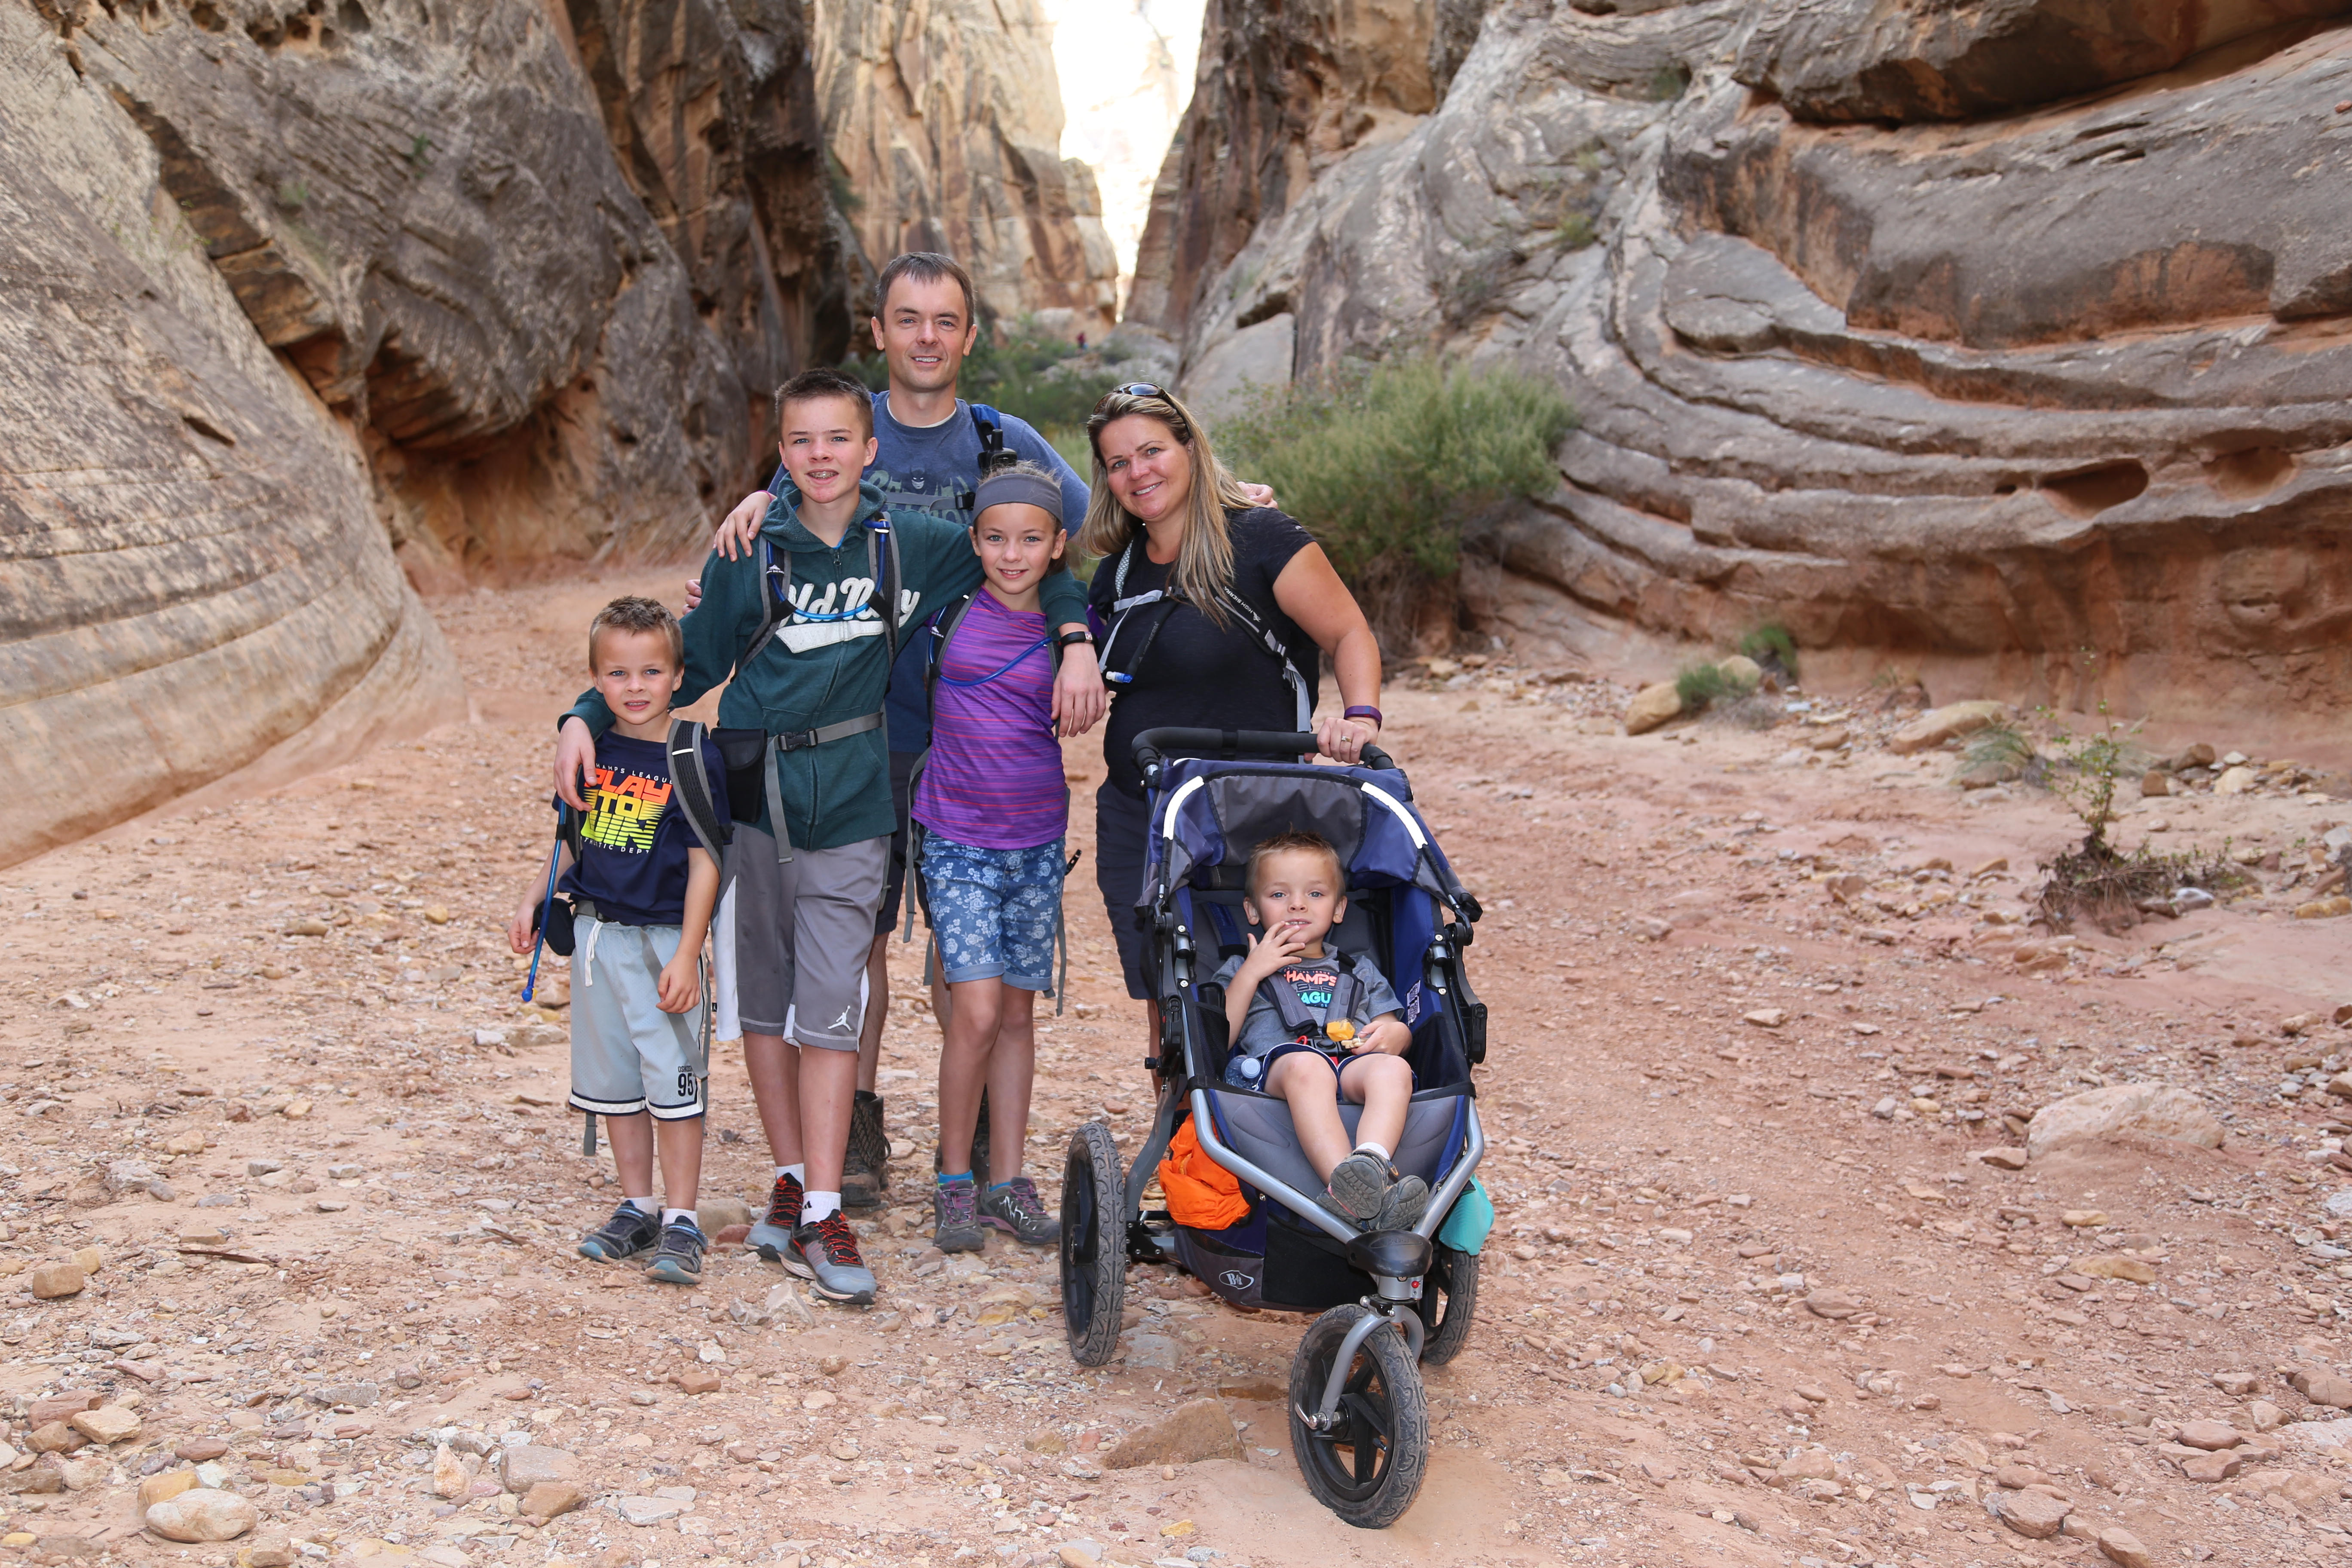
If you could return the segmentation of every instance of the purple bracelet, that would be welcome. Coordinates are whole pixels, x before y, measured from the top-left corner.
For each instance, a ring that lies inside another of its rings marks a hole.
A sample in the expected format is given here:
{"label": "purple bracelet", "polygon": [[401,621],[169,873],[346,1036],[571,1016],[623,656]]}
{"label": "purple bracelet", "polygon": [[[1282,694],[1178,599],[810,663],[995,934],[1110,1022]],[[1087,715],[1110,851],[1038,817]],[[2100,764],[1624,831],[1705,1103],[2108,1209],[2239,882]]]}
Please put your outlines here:
{"label": "purple bracelet", "polygon": [[1342,717],[1346,719],[1370,719],[1378,730],[1383,723],[1383,716],[1377,707],[1367,705],[1354,705],[1344,709]]}

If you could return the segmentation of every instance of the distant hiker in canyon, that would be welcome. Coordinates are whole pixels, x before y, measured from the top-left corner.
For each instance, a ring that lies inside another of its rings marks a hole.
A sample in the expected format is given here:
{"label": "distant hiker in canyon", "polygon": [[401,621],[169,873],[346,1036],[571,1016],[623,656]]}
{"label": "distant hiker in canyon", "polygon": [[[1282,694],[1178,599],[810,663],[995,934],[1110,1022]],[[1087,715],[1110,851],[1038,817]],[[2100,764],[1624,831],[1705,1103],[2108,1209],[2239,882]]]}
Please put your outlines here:
{"label": "distant hiker in canyon", "polygon": [[[1077,549],[1098,559],[1089,603],[1105,626],[1101,666],[1114,695],[1103,744],[1108,775],[1097,794],[1097,877],[1131,997],[1150,1001],[1147,941],[1132,916],[1143,879],[1149,808],[1132,752],[1135,736],[1157,726],[1314,732],[1321,753],[1352,764],[1380,731],[1381,650],[1363,614],[1322,549],[1299,523],[1233,480],[1190,410],[1162,388],[1140,383],[1118,387],[1099,401],[1087,424],[1097,479]],[[1321,655],[1331,656],[1345,710],[1315,722]]]}
{"label": "distant hiker in canyon", "polygon": [[[954,602],[982,582],[982,565],[963,528],[920,510],[886,517],[881,488],[859,477],[875,461],[874,404],[864,386],[842,372],[821,368],[793,377],[776,395],[784,480],[759,528],[757,552],[706,560],[700,607],[684,620],[686,673],[676,700],[685,705],[725,683],[717,733],[736,823],[719,919],[721,1009],[740,1020],[748,1070],[775,1168],[770,1206],[750,1243],[835,1301],[870,1302],[876,1286],[840,1206],[866,1002],[866,961],[884,893],[892,826],[883,702],[902,628],[931,607]],[[1055,679],[1051,717],[1067,733],[1088,728],[1104,710],[1079,584],[1059,574],[1040,586],[1047,626],[1074,638]],[[555,756],[557,789],[574,806],[612,711],[593,689],[563,718]]]}

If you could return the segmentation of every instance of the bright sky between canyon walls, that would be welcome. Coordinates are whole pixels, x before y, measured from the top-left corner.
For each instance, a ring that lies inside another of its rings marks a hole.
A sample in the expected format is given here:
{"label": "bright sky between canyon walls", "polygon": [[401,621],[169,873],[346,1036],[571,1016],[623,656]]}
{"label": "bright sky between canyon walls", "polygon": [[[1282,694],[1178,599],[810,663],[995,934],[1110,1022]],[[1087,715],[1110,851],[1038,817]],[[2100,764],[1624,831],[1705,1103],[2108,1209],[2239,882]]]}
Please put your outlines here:
{"label": "bright sky between canyon walls", "polygon": [[1097,174],[1102,196],[1104,222],[1118,254],[1122,289],[1131,275],[1155,178],[1192,89],[1204,5],[1203,0],[1044,0],[1054,28],[1054,51],[1066,119],[1060,153],[1085,161]]}

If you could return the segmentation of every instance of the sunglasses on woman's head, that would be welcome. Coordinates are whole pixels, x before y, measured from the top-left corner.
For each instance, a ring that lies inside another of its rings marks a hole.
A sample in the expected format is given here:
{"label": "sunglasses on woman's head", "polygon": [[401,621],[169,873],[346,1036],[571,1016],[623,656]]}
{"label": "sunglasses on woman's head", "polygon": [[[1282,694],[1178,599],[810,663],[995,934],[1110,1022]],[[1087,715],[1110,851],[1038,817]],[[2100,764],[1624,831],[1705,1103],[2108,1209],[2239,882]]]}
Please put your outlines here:
{"label": "sunglasses on woman's head", "polygon": [[1097,409],[1113,396],[1123,395],[1165,400],[1168,395],[1164,390],[1150,384],[1136,383],[1119,385],[1113,388],[1097,402]]}

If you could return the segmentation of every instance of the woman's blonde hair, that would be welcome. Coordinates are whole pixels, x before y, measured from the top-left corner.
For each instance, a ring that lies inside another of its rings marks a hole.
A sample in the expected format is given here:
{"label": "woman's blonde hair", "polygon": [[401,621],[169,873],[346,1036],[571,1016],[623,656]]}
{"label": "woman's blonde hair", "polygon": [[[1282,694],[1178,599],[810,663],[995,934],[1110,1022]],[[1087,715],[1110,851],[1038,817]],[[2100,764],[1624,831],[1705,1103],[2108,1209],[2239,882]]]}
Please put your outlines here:
{"label": "woman's blonde hair", "polygon": [[1226,510],[1250,506],[1238,483],[1215,457],[1208,434],[1183,405],[1164,391],[1139,384],[1106,394],[1086,423],[1094,462],[1088,510],[1076,542],[1079,550],[1108,563],[1144,531],[1144,525],[1123,507],[1110,489],[1099,444],[1100,432],[1111,423],[1135,415],[1161,424],[1191,455],[1192,480],[1185,524],[1171,579],[1178,593],[1221,627],[1226,623],[1225,595],[1234,583],[1234,556]]}

